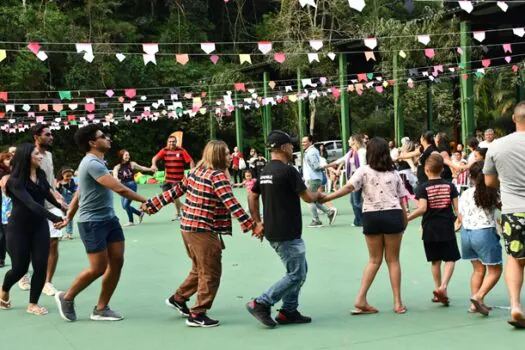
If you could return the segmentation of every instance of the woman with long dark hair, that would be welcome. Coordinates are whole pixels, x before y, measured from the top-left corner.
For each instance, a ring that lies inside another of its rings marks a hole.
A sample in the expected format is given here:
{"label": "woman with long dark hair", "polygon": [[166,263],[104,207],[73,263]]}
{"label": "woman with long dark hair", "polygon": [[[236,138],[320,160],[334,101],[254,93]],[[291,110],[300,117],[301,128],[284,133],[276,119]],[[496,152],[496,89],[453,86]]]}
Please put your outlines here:
{"label": "woman with long dark hair", "polygon": [[2,222],[0,222],[0,268],[3,268],[5,265],[6,251],[6,234],[4,222],[7,223],[7,216],[10,215],[11,207],[11,202],[10,198],[5,195],[5,186],[8,176],[12,170],[10,165],[12,157],[11,153],[0,153],[0,210],[2,214]]}
{"label": "woman with long dark hair", "polygon": [[420,147],[412,152],[401,153],[398,159],[410,159],[415,157],[419,157],[417,167],[417,172],[418,186],[428,181],[428,177],[426,175],[424,170],[425,166],[425,162],[432,153],[439,153],[436,145],[434,135],[432,131],[427,131],[422,133],[420,137]]}
{"label": "woman with long dark hair", "polygon": [[343,188],[329,195],[323,196],[321,202],[326,202],[340,197],[355,191],[362,191],[364,200],[363,207],[363,229],[369,253],[369,261],[364,271],[360,289],[355,302],[355,309],[351,314],[367,314],[378,313],[377,309],[367,303],[367,293],[375,277],[384,258],[387,263],[394,300],[394,311],[399,314],[406,313],[406,308],[401,301],[401,271],[399,259],[401,241],[403,233],[407,224],[406,207],[403,198],[406,194],[403,182],[395,169],[387,142],[383,138],[374,137],[368,143],[366,151],[366,164],[358,168]]}
{"label": "woman with long dark hair", "polygon": [[67,223],[67,219],[56,216],[44,208],[44,200],[48,201],[58,208],[62,208],[51,192],[51,188],[46,178],[44,171],[40,169],[43,156],[33,144],[26,143],[17,147],[13,160],[13,170],[7,182],[7,195],[12,198],[13,207],[10,219],[7,226],[7,248],[11,258],[12,268],[6,273],[0,293],[0,309],[7,309],[11,308],[9,293],[12,286],[28,271],[29,263],[32,262],[33,271],[29,301],[27,312],[36,315],[47,315],[47,310],[37,304],[45,283],[48,257],[50,244],[49,226],[47,220],[52,221],[57,229],[64,227]]}
{"label": "woman with long dark hair", "polygon": [[462,195],[459,201],[460,220],[462,221],[461,237],[462,259],[471,261],[473,268],[471,279],[472,304],[468,312],[478,312],[486,316],[489,314],[490,308],[485,305],[484,298],[493,288],[499,280],[502,272],[502,248],[496,228],[496,209],[501,207],[498,191],[493,188],[486,187],[483,172],[484,161],[479,161],[471,164],[470,171],[472,187],[466,190]]}
{"label": "woman with long dark hair", "polygon": [[448,181],[452,181],[453,177],[452,168],[457,174],[467,168],[460,165],[461,164],[456,164],[452,161],[451,156],[450,141],[446,133],[442,132],[438,132],[434,138],[437,149],[439,153],[443,158],[444,166],[443,171],[441,175],[442,178]]}
{"label": "woman with long dark hair", "polygon": [[[113,170],[113,176],[126,186],[135,192],[137,192],[137,185],[134,179],[134,170],[145,172],[153,172],[153,169],[139,165],[135,162],[131,161],[130,154],[127,150],[123,149],[118,153],[118,163]],[[131,206],[132,201],[124,197],[121,197],[121,203],[123,208],[126,212],[128,217],[128,223],[123,226],[134,226],[133,214],[139,217],[139,223],[141,223],[143,219],[144,213]]]}

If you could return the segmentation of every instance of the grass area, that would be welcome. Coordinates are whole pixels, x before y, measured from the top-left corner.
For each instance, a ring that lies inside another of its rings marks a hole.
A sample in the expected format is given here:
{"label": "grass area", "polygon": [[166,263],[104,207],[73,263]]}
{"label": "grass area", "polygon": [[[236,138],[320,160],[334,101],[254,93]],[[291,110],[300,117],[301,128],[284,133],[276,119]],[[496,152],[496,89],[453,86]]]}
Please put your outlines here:
{"label": "grass area", "polygon": [[[478,349],[511,348],[523,342],[524,333],[516,331],[507,325],[508,310],[496,309],[489,318],[468,314],[471,264],[463,260],[459,262],[449,290],[451,305],[448,309],[430,302],[433,285],[430,268],[425,259],[418,222],[410,224],[404,238],[402,249],[403,299],[408,308],[407,315],[395,315],[392,310],[392,299],[386,266],[382,266],[369,295],[369,302],[381,311],[377,315],[349,316],[368,255],[362,232],[351,226],[353,218],[348,198],[342,198],[334,203],[340,210],[334,226],[317,229],[304,228],[309,272],[300,299],[300,311],[314,319],[312,325],[284,326],[268,331],[246,312],[244,305],[251,298],[257,296],[283,275],[284,270],[278,257],[268,245],[241,233],[238,224],[234,222],[234,236],[225,238],[226,248],[223,255],[223,276],[220,290],[209,316],[221,320],[221,326],[213,329],[194,329],[186,326],[179,314],[164,305],[164,301],[186,277],[190,267],[179,232],[178,224],[171,222],[174,207],[166,208],[155,216],[147,217],[142,225],[125,229],[126,239],[126,261],[121,281],[110,305],[126,317],[123,322],[107,323],[89,321],[89,315],[97,299],[100,283],[96,282],[76,299],[78,322],[70,323],[61,320],[52,297],[42,296],[40,304],[50,309],[50,315],[39,317],[25,313],[28,295],[15,286],[12,291],[13,310],[0,311],[0,348],[8,350],[21,349],[166,349],[170,348],[219,349],[421,349],[471,348]],[[75,240],[61,242],[59,264],[54,283],[58,289],[65,289],[77,273],[88,264],[82,244],[75,229]],[[502,306],[509,304],[504,284],[501,280],[487,300],[488,304]],[[158,186],[141,186],[139,191],[148,197],[159,192]],[[115,204],[122,223],[126,222],[118,197]],[[303,206],[303,221],[305,225],[310,222],[309,211]],[[242,202],[246,204],[244,188],[235,191]]]}

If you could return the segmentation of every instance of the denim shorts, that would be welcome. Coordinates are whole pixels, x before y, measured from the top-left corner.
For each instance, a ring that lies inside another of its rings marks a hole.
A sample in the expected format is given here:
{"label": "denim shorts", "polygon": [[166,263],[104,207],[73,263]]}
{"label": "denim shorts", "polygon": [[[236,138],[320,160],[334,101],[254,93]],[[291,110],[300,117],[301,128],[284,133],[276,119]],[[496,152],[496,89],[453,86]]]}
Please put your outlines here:
{"label": "denim shorts", "polygon": [[500,243],[500,238],[495,227],[491,227],[487,228],[477,229],[471,230],[463,228],[461,230],[461,239],[462,257],[466,260],[479,260],[484,265],[497,265],[502,264],[502,247]]}
{"label": "denim shorts", "polygon": [[125,240],[122,228],[117,217],[103,221],[99,221],[79,222],[78,225],[80,237],[85,247],[85,249],[88,254],[101,252],[106,250],[108,243],[119,242]]}

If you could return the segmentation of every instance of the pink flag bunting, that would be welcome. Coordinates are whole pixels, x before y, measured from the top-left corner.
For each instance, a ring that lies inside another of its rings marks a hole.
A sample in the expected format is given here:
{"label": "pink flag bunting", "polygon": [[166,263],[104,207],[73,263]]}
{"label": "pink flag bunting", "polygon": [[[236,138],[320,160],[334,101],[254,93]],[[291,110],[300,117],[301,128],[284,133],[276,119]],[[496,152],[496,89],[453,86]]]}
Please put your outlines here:
{"label": "pink flag bunting", "polygon": [[425,54],[426,57],[430,59],[431,59],[435,56],[435,52],[433,48],[428,48],[424,50]]}
{"label": "pink flag bunting", "polygon": [[505,58],[504,58],[507,63],[510,63],[512,58],[509,56],[505,56]]}
{"label": "pink flag bunting", "polygon": [[27,47],[33,54],[37,55],[41,48],[40,44],[36,42],[30,42],[27,46]]}
{"label": "pink flag bunting", "polygon": [[176,54],[176,60],[178,64],[184,65],[188,63],[189,59],[189,58],[188,54]]}
{"label": "pink flag bunting", "polygon": [[376,61],[376,59],[373,51],[367,51],[363,54],[365,54],[365,57],[367,61],[372,60]]}
{"label": "pink flag bunting", "polygon": [[378,93],[382,93],[384,89],[383,86],[379,85],[380,86],[376,86],[375,89]]}
{"label": "pink flag bunting", "polygon": [[366,75],[366,73],[360,73],[358,74],[357,75],[358,81],[368,81],[368,79]]}
{"label": "pink flag bunting", "polygon": [[246,83],[235,83],[234,86],[236,91],[246,91],[245,84]]}
{"label": "pink flag bunting", "polygon": [[91,113],[92,112],[95,110],[95,104],[93,103],[86,103],[85,105],[85,109],[86,111]]}
{"label": "pink flag bunting", "polygon": [[136,89],[125,89],[124,92],[125,92],[125,96],[129,98],[130,99],[134,98],[136,95]]}
{"label": "pink flag bunting", "polygon": [[512,53],[512,51],[511,44],[503,44],[502,47],[503,45],[503,49],[505,53]]}
{"label": "pink flag bunting", "polygon": [[219,61],[219,56],[217,55],[212,55],[210,58],[210,60],[214,65],[218,63],[217,62]]}
{"label": "pink flag bunting", "polygon": [[279,63],[283,63],[286,59],[285,54],[281,52],[278,52],[274,54],[274,57],[275,61]]}
{"label": "pink flag bunting", "polygon": [[54,111],[58,113],[62,111],[63,109],[63,105],[61,104],[53,104],[52,107]]}
{"label": "pink flag bunting", "polygon": [[338,88],[334,87],[331,90],[334,97],[337,99],[340,97],[340,90]]}
{"label": "pink flag bunting", "polygon": [[483,59],[481,62],[483,67],[487,68],[488,67],[490,66],[491,62],[491,60],[489,59]]}
{"label": "pink flag bunting", "polygon": [[114,96],[114,91],[110,89],[111,90],[107,90],[105,93],[107,97],[108,96],[110,98]]}

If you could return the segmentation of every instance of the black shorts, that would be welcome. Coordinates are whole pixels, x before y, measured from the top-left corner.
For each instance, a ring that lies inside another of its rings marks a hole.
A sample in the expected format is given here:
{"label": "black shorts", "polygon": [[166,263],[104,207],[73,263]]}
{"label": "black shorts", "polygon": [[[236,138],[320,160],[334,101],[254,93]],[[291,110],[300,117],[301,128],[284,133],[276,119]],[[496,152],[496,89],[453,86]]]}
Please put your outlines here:
{"label": "black shorts", "polygon": [[502,214],[503,238],[504,238],[506,253],[516,259],[525,259],[525,213],[515,213],[511,214]]}
{"label": "black shorts", "polygon": [[119,242],[125,240],[122,228],[117,217],[112,218],[111,220],[99,221],[79,222],[78,225],[80,237],[85,247],[86,253],[98,253],[106,250],[108,243]]}
{"label": "black shorts", "polygon": [[424,241],[424,246],[426,257],[428,262],[439,261],[444,261],[448,262],[453,261],[457,261],[461,258],[458,246],[456,240],[436,242],[428,242]]}
{"label": "black shorts", "polygon": [[379,211],[367,212],[363,212],[362,220],[363,224],[363,232],[365,235],[388,234],[397,234],[402,233],[405,229],[403,211],[400,209],[396,209],[392,210]]}

